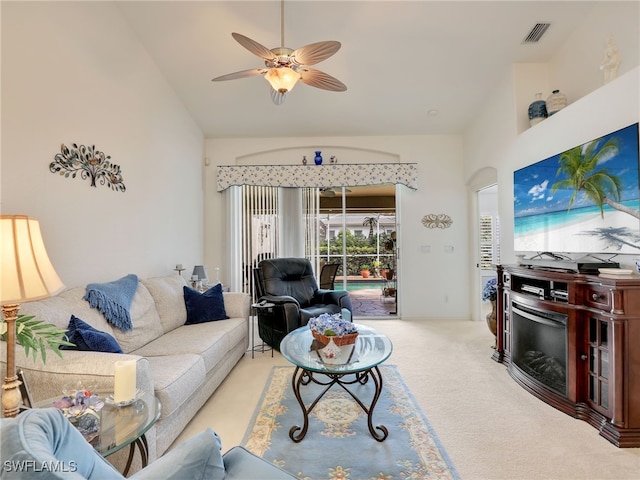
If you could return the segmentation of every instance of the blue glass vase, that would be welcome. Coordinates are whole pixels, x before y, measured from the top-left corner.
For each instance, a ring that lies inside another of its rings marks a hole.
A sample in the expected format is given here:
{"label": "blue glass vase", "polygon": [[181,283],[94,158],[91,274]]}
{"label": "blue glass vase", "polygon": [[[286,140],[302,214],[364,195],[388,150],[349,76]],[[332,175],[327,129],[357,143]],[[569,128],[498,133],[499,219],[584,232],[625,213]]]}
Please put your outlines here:
{"label": "blue glass vase", "polygon": [[323,160],[321,153],[321,151],[316,151],[315,154],[314,161],[316,165],[321,165]]}
{"label": "blue glass vase", "polygon": [[529,105],[528,111],[528,115],[530,122],[530,127],[535,125],[548,117],[546,106],[546,102],[541,99],[542,94],[537,92],[536,96],[536,100]]}

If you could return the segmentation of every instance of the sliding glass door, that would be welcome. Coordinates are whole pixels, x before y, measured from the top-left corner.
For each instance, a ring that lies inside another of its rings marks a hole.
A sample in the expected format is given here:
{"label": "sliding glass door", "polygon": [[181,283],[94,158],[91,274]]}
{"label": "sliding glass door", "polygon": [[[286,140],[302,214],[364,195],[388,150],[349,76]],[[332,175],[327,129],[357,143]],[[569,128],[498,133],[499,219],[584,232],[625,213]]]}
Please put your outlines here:
{"label": "sliding glass door", "polygon": [[386,317],[397,312],[397,281],[395,185],[376,186],[323,189],[305,189],[303,195],[303,207],[305,214],[305,253],[314,265],[315,271],[320,272],[324,264],[336,263],[340,264],[334,287],[350,291],[355,317]]}

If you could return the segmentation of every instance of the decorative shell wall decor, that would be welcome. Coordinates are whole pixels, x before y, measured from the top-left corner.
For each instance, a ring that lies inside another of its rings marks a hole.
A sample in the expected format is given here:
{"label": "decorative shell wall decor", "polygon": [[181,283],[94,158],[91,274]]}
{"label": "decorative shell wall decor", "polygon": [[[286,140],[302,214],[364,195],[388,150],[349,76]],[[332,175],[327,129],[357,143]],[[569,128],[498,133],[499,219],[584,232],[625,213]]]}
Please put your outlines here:
{"label": "decorative shell wall decor", "polygon": [[443,214],[426,214],[422,219],[422,224],[427,228],[449,228],[453,222],[450,216]]}
{"label": "decorative shell wall decor", "polygon": [[105,185],[113,190],[118,191],[125,192],[126,188],[123,182],[120,166],[115,164],[110,161],[110,157],[95,149],[95,146],[88,146],[72,144],[71,148],[63,144],[61,146],[61,153],[55,155],[54,160],[49,166],[51,173],[58,173],[66,178],[70,177],[75,179],[79,172],[81,179],[90,179],[92,187],[96,187],[96,181],[101,185]]}

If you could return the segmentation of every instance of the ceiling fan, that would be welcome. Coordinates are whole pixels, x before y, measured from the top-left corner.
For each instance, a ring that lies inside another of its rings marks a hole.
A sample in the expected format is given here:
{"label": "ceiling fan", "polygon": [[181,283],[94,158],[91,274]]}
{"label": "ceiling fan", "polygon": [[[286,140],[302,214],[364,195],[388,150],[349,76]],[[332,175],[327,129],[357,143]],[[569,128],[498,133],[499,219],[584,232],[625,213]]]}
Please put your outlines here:
{"label": "ceiling fan", "polygon": [[341,45],[338,41],[324,41],[310,44],[294,50],[284,46],[284,0],[281,0],[281,47],[269,49],[255,41],[239,33],[231,33],[234,39],[252,53],[264,60],[265,68],[254,68],[220,76],[212,79],[212,81],[224,81],[262,75],[271,85],[271,98],[276,105],[280,105],[284,102],[286,94],[292,89],[298,80],[310,86],[336,92],[346,91],[347,87],[339,80],[319,70],[307,67],[318,63],[330,57],[340,49]]}

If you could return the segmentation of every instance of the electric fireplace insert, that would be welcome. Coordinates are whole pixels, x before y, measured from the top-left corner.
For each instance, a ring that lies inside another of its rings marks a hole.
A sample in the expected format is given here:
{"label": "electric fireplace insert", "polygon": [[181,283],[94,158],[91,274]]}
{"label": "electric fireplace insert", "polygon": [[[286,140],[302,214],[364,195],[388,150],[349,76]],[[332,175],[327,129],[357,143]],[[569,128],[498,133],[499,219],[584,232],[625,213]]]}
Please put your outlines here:
{"label": "electric fireplace insert", "polygon": [[512,306],[512,362],[529,377],[567,398],[567,324],[568,316],[564,314],[532,307],[513,301]]}

